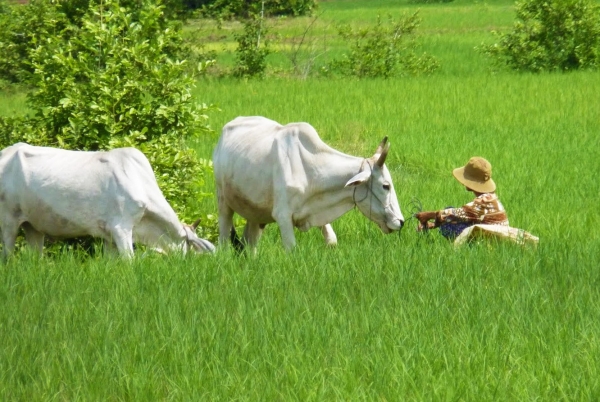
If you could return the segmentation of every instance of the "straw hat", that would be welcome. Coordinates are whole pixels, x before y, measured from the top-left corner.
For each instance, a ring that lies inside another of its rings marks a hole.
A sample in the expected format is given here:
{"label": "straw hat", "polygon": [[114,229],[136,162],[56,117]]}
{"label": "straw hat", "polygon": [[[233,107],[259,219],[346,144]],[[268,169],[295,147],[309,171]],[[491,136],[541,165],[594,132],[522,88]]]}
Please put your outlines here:
{"label": "straw hat", "polygon": [[453,170],[454,177],[461,183],[470,189],[480,193],[487,193],[494,192],[496,188],[496,184],[492,179],[492,168],[490,163],[485,159],[481,157],[472,157],[464,167],[457,168]]}

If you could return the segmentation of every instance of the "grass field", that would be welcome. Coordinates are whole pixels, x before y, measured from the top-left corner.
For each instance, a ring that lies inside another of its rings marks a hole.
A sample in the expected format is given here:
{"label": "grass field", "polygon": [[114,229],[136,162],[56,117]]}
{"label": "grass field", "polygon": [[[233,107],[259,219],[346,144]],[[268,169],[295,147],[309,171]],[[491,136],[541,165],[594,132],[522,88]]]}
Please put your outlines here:
{"label": "grass field", "polygon": [[[267,227],[256,258],[237,258],[226,251],[211,257],[139,256],[131,263],[97,257],[86,259],[67,253],[51,260],[23,253],[0,270],[0,400],[184,400],[458,400],[481,401],[493,400],[592,401],[600,399],[600,235],[596,201],[599,194],[600,72],[532,75],[490,71],[488,61],[472,47],[494,40],[490,29],[508,29],[512,20],[511,2],[457,2],[421,7],[423,48],[441,60],[442,70],[430,77],[383,80],[269,78],[257,81],[210,79],[199,81],[194,93],[198,101],[218,104],[222,111],[210,115],[216,134],[194,144],[201,158],[210,158],[221,125],[239,115],[263,115],[282,122],[308,121],[328,143],[347,153],[369,156],[385,134],[392,143],[388,164],[405,217],[411,216],[411,199],[418,198],[427,210],[470,202],[469,194],[452,178],[451,171],[476,154],[491,160],[498,189],[512,225],[531,231],[541,239],[537,248],[482,241],[457,250],[437,234],[418,235],[411,220],[401,234],[384,235],[356,210],[333,222],[340,243],[336,249],[326,249],[318,229],[297,234],[298,247],[292,254],[283,252],[276,226]],[[365,23],[384,13],[417,9],[403,1],[332,1],[321,3],[323,27],[332,26],[338,21]],[[23,95],[7,93],[0,98],[1,115],[24,109]],[[215,199],[204,199],[202,211],[216,213]]]}

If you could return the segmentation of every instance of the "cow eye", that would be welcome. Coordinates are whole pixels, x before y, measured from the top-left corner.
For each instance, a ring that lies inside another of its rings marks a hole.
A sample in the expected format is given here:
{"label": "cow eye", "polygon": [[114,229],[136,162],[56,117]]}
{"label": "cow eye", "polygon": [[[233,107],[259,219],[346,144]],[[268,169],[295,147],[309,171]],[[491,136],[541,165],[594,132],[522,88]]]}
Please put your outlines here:
{"label": "cow eye", "polygon": [[384,190],[389,191],[390,189],[390,185],[388,184],[384,184],[383,187]]}

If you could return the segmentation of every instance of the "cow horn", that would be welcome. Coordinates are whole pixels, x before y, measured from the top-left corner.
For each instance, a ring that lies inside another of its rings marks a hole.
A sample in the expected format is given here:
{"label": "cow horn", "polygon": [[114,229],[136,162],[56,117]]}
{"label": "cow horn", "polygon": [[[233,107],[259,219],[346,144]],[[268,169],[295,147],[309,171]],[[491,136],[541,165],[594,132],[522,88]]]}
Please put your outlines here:
{"label": "cow horn", "polygon": [[377,148],[375,152],[374,157],[377,157],[382,153],[385,146],[388,140],[388,136],[385,136],[380,143]]}
{"label": "cow horn", "polygon": [[384,165],[386,157],[387,157],[390,146],[390,143],[387,143],[387,144],[383,149],[376,163],[377,166],[381,168]]}
{"label": "cow horn", "polygon": [[201,220],[201,218],[197,219],[191,226],[191,227],[195,232]]}

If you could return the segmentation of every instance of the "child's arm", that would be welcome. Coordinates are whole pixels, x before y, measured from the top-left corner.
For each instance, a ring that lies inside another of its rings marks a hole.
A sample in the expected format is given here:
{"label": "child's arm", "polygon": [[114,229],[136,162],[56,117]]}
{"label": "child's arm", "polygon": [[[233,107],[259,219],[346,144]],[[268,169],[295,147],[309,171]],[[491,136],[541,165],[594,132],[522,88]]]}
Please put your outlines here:
{"label": "child's arm", "polygon": [[[424,211],[418,213],[414,215],[420,222],[418,230],[429,229],[435,228],[439,226],[440,222],[438,218],[439,214],[439,211]],[[434,223],[429,221],[434,220]]]}

